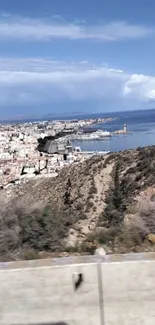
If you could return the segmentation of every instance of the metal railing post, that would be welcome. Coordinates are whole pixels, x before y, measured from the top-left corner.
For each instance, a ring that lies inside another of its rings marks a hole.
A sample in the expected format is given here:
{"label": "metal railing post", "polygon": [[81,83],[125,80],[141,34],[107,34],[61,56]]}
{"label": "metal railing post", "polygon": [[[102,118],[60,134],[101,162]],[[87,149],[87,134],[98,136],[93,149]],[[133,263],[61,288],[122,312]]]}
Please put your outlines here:
{"label": "metal railing post", "polygon": [[102,271],[102,264],[100,260],[97,264],[98,278],[98,287],[99,297],[99,301],[100,317],[100,325],[105,325],[104,312],[104,305],[103,290],[103,286]]}

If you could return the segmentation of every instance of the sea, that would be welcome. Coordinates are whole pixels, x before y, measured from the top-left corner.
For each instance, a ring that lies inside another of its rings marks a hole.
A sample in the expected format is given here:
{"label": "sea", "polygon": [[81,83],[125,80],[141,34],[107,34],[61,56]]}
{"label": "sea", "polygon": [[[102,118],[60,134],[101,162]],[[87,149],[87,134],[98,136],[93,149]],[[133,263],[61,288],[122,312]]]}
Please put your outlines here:
{"label": "sea", "polygon": [[[142,147],[146,146],[155,145],[155,108],[150,110],[128,111],[121,112],[94,114],[88,114],[86,115],[82,114],[76,115],[54,116],[46,118],[45,117],[36,119],[38,121],[50,120],[85,119],[89,118],[110,117],[115,118],[114,120],[105,123],[93,125],[89,127],[96,130],[99,129],[112,132],[118,130],[123,129],[125,122],[127,125],[127,129],[129,132],[128,134],[115,136],[109,139],[100,140],[78,141],[74,141],[73,144],[75,146],[80,146],[82,150],[87,151],[100,151],[104,150],[113,152],[117,152],[128,149],[134,149],[138,147]],[[34,122],[35,119],[26,119],[28,120],[11,121],[15,123],[22,122]]]}
{"label": "sea", "polygon": [[114,152],[118,152],[124,150],[130,149],[134,149],[138,147],[142,147],[146,146],[155,145],[155,109],[150,110],[131,111],[96,115],[96,117],[102,116],[109,117],[117,118],[109,122],[96,125],[92,125],[91,128],[104,130],[112,132],[118,130],[123,129],[125,122],[127,125],[127,129],[128,133],[124,135],[118,135],[113,137],[109,139],[101,140],[78,141],[74,141],[73,144],[75,146],[80,146],[82,150],[91,151],[100,151],[104,150]]}

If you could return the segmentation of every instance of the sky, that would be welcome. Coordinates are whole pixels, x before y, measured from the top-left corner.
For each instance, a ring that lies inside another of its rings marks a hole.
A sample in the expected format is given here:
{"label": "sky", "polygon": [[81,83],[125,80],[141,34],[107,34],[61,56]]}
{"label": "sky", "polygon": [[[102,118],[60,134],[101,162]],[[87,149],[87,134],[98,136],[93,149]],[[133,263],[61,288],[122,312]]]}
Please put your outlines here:
{"label": "sky", "polygon": [[0,118],[10,118],[38,116],[49,114],[96,113],[155,108],[155,21],[154,17],[155,9],[155,0],[149,0],[44,0],[0,0]]}

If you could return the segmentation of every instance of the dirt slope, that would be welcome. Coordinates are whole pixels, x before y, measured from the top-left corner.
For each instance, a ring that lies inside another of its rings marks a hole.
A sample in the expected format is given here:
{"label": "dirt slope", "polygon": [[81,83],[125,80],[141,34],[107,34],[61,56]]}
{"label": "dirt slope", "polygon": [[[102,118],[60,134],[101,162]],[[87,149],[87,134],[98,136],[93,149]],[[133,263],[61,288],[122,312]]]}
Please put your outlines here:
{"label": "dirt slope", "polygon": [[[113,245],[111,251],[121,251],[120,247],[120,239],[122,235],[120,232],[122,225],[132,218],[132,225],[135,218],[140,221],[137,210],[133,211],[133,207],[137,205],[141,198],[150,202],[155,192],[155,146],[134,150],[130,150],[118,153],[110,154],[103,157],[96,156],[80,164],[74,164],[61,170],[59,176],[55,178],[43,179],[38,179],[31,181],[24,185],[18,185],[10,194],[9,201],[6,207],[11,207],[15,206],[17,201],[23,201],[30,205],[35,202],[36,205],[50,206],[61,214],[66,213],[72,218],[72,222],[66,222],[65,227],[68,225],[68,233],[65,239],[67,245],[74,245],[78,242],[85,241],[89,235],[94,233],[99,230],[103,230],[112,231],[112,237],[106,237],[105,232],[99,240],[103,243],[107,241]],[[155,233],[155,222],[151,222],[151,228],[148,227],[148,219],[147,222],[147,230]],[[145,234],[144,229],[140,240],[134,239],[138,246]],[[118,230],[119,226],[119,232],[113,233],[114,228]],[[1,197],[5,195],[7,194],[1,191]],[[146,218],[140,215],[141,220]],[[151,218],[155,213],[151,212]],[[129,245],[128,241],[123,245]],[[117,243],[119,236],[119,245]],[[151,207],[151,211],[155,208]],[[133,250],[132,246],[129,250]]]}

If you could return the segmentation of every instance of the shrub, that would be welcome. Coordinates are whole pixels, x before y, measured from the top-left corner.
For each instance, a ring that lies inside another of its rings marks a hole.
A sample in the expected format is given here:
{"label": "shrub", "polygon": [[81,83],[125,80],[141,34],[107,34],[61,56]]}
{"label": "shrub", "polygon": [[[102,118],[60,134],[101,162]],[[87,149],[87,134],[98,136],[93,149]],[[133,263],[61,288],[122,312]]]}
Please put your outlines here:
{"label": "shrub", "polygon": [[122,228],[122,230],[119,235],[119,239],[118,239],[121,244],[127,248],[131,248],[142,244],[143,239],[144,239],[141,232],[141,229],[137,227],[132,226],[130,227]]}
{"label": "shrub", "polygon": [[151,200],[153,202],[155,202],[155,194],[152,194],[151,197],[150,201]]}
{"label": "shrub", "polygon": [[95,185],[92,185],[89,190],[89,194],[97,194],[97,187],[96,189]]}
{"label": "shrub", "polygon": [[93,194],[89,194],[87,198],[87,202],[88,201],[94,198],[94,195]]}
{"label": "shrub", "polygon": [[143,232],[144,230],[145,234],[147,233],[155,233],[155,202],[153,202],[145,200],[146,201],[141,202],[137,207],[137,216],[140,224],[142,224]]}
{"label": "shrub", "polygon": [[138,174],[135,178],[136,183],[137,182],[142,179],[142,174]]}
{"label": "shrub", "polygon": [[142,235],[141,229],[137,227],[122,227],[124,226],[118,227],[119,226],[115,227],[112,227],[108,229],[104,229],[93,233],[87,237],[87,241],[89,245],[93,247],[97,247],[98,244],[104,245],[108,248],[109,247],[111,252],[115,252],[116,247],[117,247],[117,251],[133,251],[133,249],[137,246],[141,246],[144,239]]}
{"label": "shrub", "polygon": [[79,202],[76,206],[76,210],[80,210],[80,211],[84,209],[84,204],[80,203]]}
{"label": "shrub", "polygon": [[81,252],[80,251],[81,247],[80,246],[77,242],[75,245],[70,245],[65,248],[66,252],[71,253]]}
{"label": "shrub", "polygon": [[16,205],[12,206],[1,211],[0,218],[0,254],[1,260],[6,259],[15,259],[24,254],[27,258],[35,256],[39,251],[53,251],[63,249],[64,245],[64,239],[68,233],[69,228],[78,220],[78,216],[75,216],[70,209],[70,211],[63,211],[55,210],[50,206],[43,207],[35,204],[31,205],[25,202],[21,204],[16,203]]}
{"label": "shrub", "polygon": [[111,228],[106,230],[102,230],[96,233],[96,239],[99,243],[104,244],[113,243],[115,240],[116,236],[119,236],[120,234],[120,228],[114,227]]}
{"label": "shrub", "polygon": [[80,212],[79,219],[82,220],[86,220],[87,218],[87,217],[86,213],[82,212]]}
{"label": "shrub", "polygon": [[39,255],[38,252],[33,249],[25,249],[22,253],[22,258],[25,260],[32,260],[39,259]]}
{"label": "shrub", "polygon": [[117,154],[113,153],[115,154],[109,154],[107,158],[105,160],[103,166],[103,168],[107,166],[108,164],[112,162],[113,159],[115,159]]}
{"label": "shrub", "polygon": [[89,176],[90,172],[88,168],[84,170],[84,176]]}
{"label": "shrub", "polygon": [[95,185],[94,178],[92,178],[90,184],[92,186],[94,186]]}
{"label": "shrub", "polygon": [[94,203],[90,201],[87,203],[87,207],[90,208],[94,207]]}

